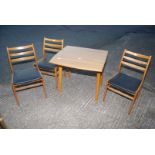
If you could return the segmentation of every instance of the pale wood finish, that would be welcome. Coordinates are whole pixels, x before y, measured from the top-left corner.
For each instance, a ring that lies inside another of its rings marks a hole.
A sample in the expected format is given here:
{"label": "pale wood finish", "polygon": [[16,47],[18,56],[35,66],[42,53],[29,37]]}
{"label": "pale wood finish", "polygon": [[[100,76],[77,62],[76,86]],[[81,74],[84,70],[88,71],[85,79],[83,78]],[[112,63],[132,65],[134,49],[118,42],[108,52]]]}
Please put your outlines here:
{"label": "pale wood finish", "polygon": [[55,65],[65,66],[70,68],[74,68],[78,69],[91,71],[102,72],[107,57],[108,51],[103,50],[99,50],[86,48],[70,46],[67,46],[64,48],[50,60],[50,63],[57,64]]}
{"label": "pale wood finish", "polygon": [[10,55],[11,57],[16,56],[20,56],[24,55],[33,54],[33,51],[29,51],[25,52],[15,53],[10,53]]}
{"label": "pale wood finish", "polygon": [[[22,90],[30,88],[39,86],[43,86],[43,90],[45,97],[47,96],[46,92],[44,79],[41,76],[41,78],[30,83],[20,84],[15,84],[13,83],[14,69],[13,67],[15,62],[21,62],[29,60],[31,60],[35,62],[36,69],[39,71],[36,55],[35,51],[34,46],[33,44],[30,45],[18,47],[9,48],[7,47],[8,58],[11,70],[11,76],[12,76],[11,80],[11,84],[12,90],[14,94],[16,101],[17,105],[19,105],[19,99],[16,92]],[[20,58],[13,58],[13,56],[20,56]],[[29,54],[32,54],[32,56],[25,56]]]}
{"label": "pale wood finish", "polygon": [[132,100],[133,98],[134,97],[129,95],[125,93],[123,93],[123,92],[118,90],[118,89],[113,88],[109,86],[108,89],[109,90],[110,90],[119,94],[123,96],[127,97],[127,98]]}
{"label": "pale wood finish", "polygon": [[34,60],[36,58],[33,56],[28,56],[26,57],[13,59],[12,58],[11,62],[21,62],[30,60]]}
{"label": "pale wood finish", "polygon": [[[59,50],[63,48],[63,46],[58,44],[46,43],[45,42],[45,46],[48,46],[54,48],[58,48]],[[62,41],[61,42],[62,44]]]}
{"label": "pale wood finish", "polygon": [[146,60],[150,59],[150,56],[148,56],[141,54],[130,51],[126,49],[125,50],[125,54],[133,55],[134,56],[139,58],[146,59]]}
{"label": "pale wood finish", "polygon": [[93,71],[97,72],[96,79],[96,96],[95,98],[98,102],[99,88],[100,87],[102,82],[102,78],[103,78],[101,74],[102,74],[103,68],[105,64],[107,57],[108,51],[92,49],[88,48],[77,47],[71,46],[67,46],[64,48],[49,61],[51,63],[55,64],[59,66],[59,91],[62,92],[62,67],[66,67],[79,69],[82,70]]}
{"label": "pale wood finish", "polygon": [[28,49],[32,49],[32,44],[30,45],[23,46],[13,47],[9,48],[9,50],[13,52],[14,51],[23,50]]}
{"label": "pale wood finish", "polygon": [[96,95],[95,99],[97,103],[98,99],[99,93],[99,89],[101,82],[100,84],[101,80],[101,73],[97,73],[96,80]]}
{"label": "pale wood finish", "polygon": [[62,43],[63,45],[62,41],[63,43],[63,39],[58,39],[48,38],[44,37],[45,43],[47,41],[55,43],[60,43],[61,44]]}
{"label": "pale wood finish", "polygon": [[141,71],[145,71],[145,68],[143,67],[141,67],[137,65],[123,61],[120,63],[131,68]]}
{"label": "pale wood finish", "polygon": [[18,91],[26,89],[35,87],[42,86],[42,82],[41,84],[39,80],[38,82],[40,83],[36,83],[34,84],[28,85],[21,87],[17,88],[19,87],[17,85],[16,91]]}
{"label": "pale wood finish", "polygon": [[47,48],[48,47],[44,48],[46,51],[55,52],[56,53],[60,51],[59,49]]}
{"label": "pale wood finish", "polygon": [[59,90],[59,92],[62,93],[62,66],[59,66],[59,78],[58,82],[59,80],[59,86],[58,84]]}
{"label": "pale wood finish", "polygon": [[[126,93],[128,92],[123,92],[120,90],[116,88],[114,88],[111,84],[110,86],[109,79],[107,82],[104,93],[103,97],[103,101],[105,101],[106,95],[108,90],[112,91],[129,99],[133,101],[132,102],[129,108],[128,113],[129,114],[131,113],[135,105],[135,102],[137,98],[138,98],[142,88],[144,81],[145,78],[151,61],[152,56],[148,56],[141,54],[129,51],[126,49],[125,49],[122,56],[119,66],[119,72],[121,72],[121,69],[125,66],[127,66],[132,69],[142,71],[141,82],[137,90],[134,94]],[[127,60],[128,62],[125,61]],[[133,57],[134,55],[134,59]]]}
{"label": "pale wood finish", "polygon": [[[56,39],[48,38],[44,37],[43,42],[43,46],[42,50],[43,54],[43,59],[46,59],[47,55],[46,53],[49,52],[54,53],[54,54],[58,52],[63,49],[64,45],[64,40],[62,39]],[[39,67],[40,70],[42,74],[49,75],[49,76],[53,76],[55,77],[56,85],[56,89],[58,86],[58,79],[57,81],[58,73],[58,69],[56,66],[52,71],[51,69],[47,69]]]}
{"label": "pale wood finish", "polygon": [[43,44],[43,50],[42,50],[44,58],[46,58],[46,53],[49,52],[56,53],[63,49],[64,45],[64,40],[62,39],[56,39],[48,38],[44,37]]}
{"label": "pale wood finish", "polygon": [[123,57],[123,58],[130,61],[137,63],[141,65],[147,65],[147,62],[141,61],[142,60],[137,60],[137,59],[126,56]]}

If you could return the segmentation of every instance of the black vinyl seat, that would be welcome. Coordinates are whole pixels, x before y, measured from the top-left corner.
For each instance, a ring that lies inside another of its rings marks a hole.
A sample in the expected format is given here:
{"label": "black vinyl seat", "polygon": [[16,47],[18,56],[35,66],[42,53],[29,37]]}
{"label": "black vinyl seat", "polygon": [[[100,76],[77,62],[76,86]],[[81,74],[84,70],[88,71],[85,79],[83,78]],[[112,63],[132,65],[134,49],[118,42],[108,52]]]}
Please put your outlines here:
{"label": "black vinyl seat", "polygon": [[110,84],[114,87],[126,92],[130,94],[134,94],[138,88],[141,82],[142,81],[134,77],[127,75],[123,73],[119,73],[115,76],[110,80],[109,79],[109,84]]}

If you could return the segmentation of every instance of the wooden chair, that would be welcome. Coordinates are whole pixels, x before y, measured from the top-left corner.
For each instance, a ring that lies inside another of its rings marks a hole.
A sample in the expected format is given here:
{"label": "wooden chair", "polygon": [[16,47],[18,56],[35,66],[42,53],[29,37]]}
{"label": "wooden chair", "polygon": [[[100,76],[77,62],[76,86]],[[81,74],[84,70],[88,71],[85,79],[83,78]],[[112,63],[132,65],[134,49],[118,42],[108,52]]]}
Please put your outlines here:
{"label": "wooden chair", "polygon": [[[8,58],[11,70],[12,80],[11,78],[11,83],[12,89],[18,106],[19,104],[19,100],[16,93],[18,91],[30,88],[39,86],[43,86],[43,90],[45,97],[47,96],[46,93],[45,84],[44,79],[43,79],[38,67],[37,60],[35,52],[34,45],[32,44],[29,45],[9,48],[7,46]],[[16,64],[21,65],[25,62],[33,62],[33,60],[36,64],[36,67],[33,67],[33,66],[22,69],[18,69],[18,70],[14,68]]]}
{"label": "wooden chair", "polygon": [[[56,65],[49,63],[49,60],[58,52],[62,49],[63,49],[64,45],[64,40],[62,39],[56,39],[48,38],[44,37],[43,44],[42,53],[43,51],[43,58],[39,59],[38,60],[38,66],[40,70],[43,73],[41,74],[51,75],[49,76],[54,76],[55,78],[56,84],[56,88],[57,86],[58,78],[57,80],[58,74],[58,69]],[[69,77],[71,76],[71,72],[68,72]],[[64,73],[65,77],[66,75],[66,70]]]}
{"label": "wooden chair", "polygon": [[56,81],[56,86],[57,84],[58,70],[56,65],[52,64],[49,63],[49,60],[58,52],[62,49],[63,49],[64,44],[64,40],[63,39],[57,40],[59,39],[52,39],[44,37],[43,44],[42,53],[43,51],[43,58],[38,59],[38,66],[42,74],[48,75],[50,76],[54,76]]}
{"label": "wooden chair", "polygon": [[[130,114],[135,104],[135,102],[139,95],[143,85],[148,69],[149,66],[151,61],[151,56],[148,56],[132,52],[125,49],[120,62],[119,66],[119,70],[118,74],[111,79],[107,81],[106,87],[104,92],[103,101],[105,101],[107,90],[109,90],[121,95],[131,100],[132,100],[132,102],[127,113]],[[127,75],[121,71],[123,67],[126,67],[131,70],[140,72],[142,74],[140,79],[136,78],[132,76]]]}

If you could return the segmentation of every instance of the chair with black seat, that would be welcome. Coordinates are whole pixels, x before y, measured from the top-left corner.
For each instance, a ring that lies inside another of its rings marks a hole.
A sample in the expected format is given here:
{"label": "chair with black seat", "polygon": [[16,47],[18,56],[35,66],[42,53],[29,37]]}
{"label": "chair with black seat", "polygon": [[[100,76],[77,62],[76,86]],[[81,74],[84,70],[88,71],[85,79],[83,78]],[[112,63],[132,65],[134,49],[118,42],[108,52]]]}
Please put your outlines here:
{"label": "chair with black seat", "polygon": [[[129,108],[128,113],[129,114],[131,113],[133,108],[135,104],[135,102],[139,95],[143,85],[151,60],[151,56],[148,56],[141,54],[129,51],[130,50],[125,49],[120,62],[119,66],[119,70],[118,74],[111,79],[107,81],[106,87],[104,93],[103,100],[105,101],[107,90],[109,90],[121,95],[131,100],[132,100],[132,102]],[[141,77],[139,78],[129,75],[128,76],[125,72],[124,74],[122,70],[123,67],[127,67],[127,68],[137,72],[141,73]]]}
{"label": "chair with black seat", "polygon": [[[39,86],[43,86],[43,91],[46,98],[46,92],[45,83],[43,78],[40,72],[38,67],[36,55],[33,43],[29,45],[17,47],[13,47],[9,48],[7,46],[8,58],[11,70],[11,77],[12,75],[11,81],[11,83],[12,89],[18,106],[19,104],[19,100],[16,93],[18,91],[30,88]],[[35,62],[36,63],[36,67],[33,67],[33,63]],[[14,66],[20,66],[20,69],[18,69]],[[29,63],[31,62],[30,66],[27,65],[29,61]]]}
{"label": "chair with black seat", "polygon": [[62,49],[63,49],[64,45],[64,40],[62,39],[53,39],[44,37],[43,44],[43,48],[42,50],[43,54],[43,58],[39,59],[38,62],[38,66],[42,74],[51,75],[49,76],[54,76],[56,81],[56,84],[57,86],[57,82],[58,70],[56,65],[49,63],[49,60],[58,52]]}

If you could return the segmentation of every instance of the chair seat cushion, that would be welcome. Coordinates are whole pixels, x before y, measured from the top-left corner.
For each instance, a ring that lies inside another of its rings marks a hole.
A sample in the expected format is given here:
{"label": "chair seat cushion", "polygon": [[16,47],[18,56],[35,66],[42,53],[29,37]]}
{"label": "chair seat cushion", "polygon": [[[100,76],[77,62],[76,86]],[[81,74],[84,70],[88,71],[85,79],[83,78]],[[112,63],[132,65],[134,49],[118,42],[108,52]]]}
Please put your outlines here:
{"label": "chair seat cushion", "polygon": [[43,59],[38,62],[38,67],[41,68],[48,70],[55,70],[53,69],[57,66],[56,65],[49,63],[48,59]]}
{"label": "chair seat cushion", "polygon": [[138,88],[141,82],[142,81],[134,77],[129,76],[123,73],[120,73],[118,74],[110,80],[109,81],[110,84],[114,87],[121,90],[126,92],[130,94],[134,94]]}
{"label": "chair seat cushion", "polygon": [[41,78],[42,78],[40,72],[37,71],[36,68],[27,68],[29,69],[18,70],[14,71],[13,82],[15,84],[20,84],[29,83]]}

